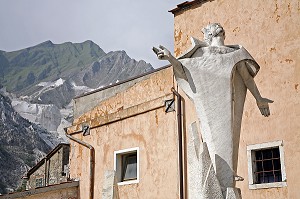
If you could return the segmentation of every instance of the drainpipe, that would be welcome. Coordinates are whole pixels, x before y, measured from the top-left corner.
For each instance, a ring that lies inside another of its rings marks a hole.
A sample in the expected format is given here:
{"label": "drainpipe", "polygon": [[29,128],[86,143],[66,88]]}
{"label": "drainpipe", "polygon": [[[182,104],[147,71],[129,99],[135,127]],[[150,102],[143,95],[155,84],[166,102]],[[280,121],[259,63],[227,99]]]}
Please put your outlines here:
{"label": "drainpipe", "polygon": [[65,135],[70,139],[88,148],[89,148],[90,152],[90,190],[89,199],[93,199],[94,197],[94,179],[95,163],[95,153],[94,149],[90,144],[83,142],[83,141],[73,137],[73,136],[67,134],[67,128],[64,128],[65,132]]}
{"label": "drainpipe", "polygon": [[182,97],[173,87],[171,90],[177,97],[177,121],[178,135],[179,159],[179,163],[180,181],[180,199],[184,199],[185,198],[184,181],[183,166],[184,168],[183,159],[183,153],[182,147],[183,149],[182,142],[182,111],[181,109]]}

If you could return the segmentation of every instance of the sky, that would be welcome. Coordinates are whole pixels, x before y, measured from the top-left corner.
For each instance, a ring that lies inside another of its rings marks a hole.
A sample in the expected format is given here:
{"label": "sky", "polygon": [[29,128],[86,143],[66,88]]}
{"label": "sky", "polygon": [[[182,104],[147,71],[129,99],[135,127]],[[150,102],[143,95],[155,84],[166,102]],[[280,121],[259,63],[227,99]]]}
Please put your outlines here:
{"label": "sky", "polygon": [[157,60],[156,56],[151,50],[153,46],[163,45],[173,52],[174,46],[174,19],[173,14],[168,11],[174,8],[185,0],[0,0],[0,50],[9,51],[14,51],[36,45],[45,41],[50,40],[56,44],[67,42],[81,43],[87,40],[91,40],[100,46],[105,52],[121,50],[125,50],[130,57],[139,60],[144,60],[155,68],[169,64],[165,61]]}

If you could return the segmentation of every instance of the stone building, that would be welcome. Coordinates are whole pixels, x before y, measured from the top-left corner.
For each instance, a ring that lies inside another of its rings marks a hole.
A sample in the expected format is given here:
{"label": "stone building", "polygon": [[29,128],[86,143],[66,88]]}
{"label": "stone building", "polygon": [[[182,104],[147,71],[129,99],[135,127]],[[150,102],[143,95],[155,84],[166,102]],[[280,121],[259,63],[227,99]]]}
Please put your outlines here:
{"label": "stone building", "polygon": [[[74,99],[74,125],[66,129],[67,135],[71,140],[70,177],[80,181],[80,198],[152,198],[198,198],[198,185],[195,176],[200,175],[196,163],[203,149],[201,132],[193,103],[177,85],[171,67],[165,67],[148,74],[89,93]],[[226,44],[239,44],[245,46],[261,67],[261,71],[255,78],[262,94],[276,101],[271,106],[271,116],[267,118],[261,116],[253,98],[248,96],[245,103],[239,147],[237,174],[245,179],[236,183],[241,190],[243,198],[297,198],[299,194],[298,188],[300,185],[298,165],[299,153],[299,124],[296,122],[300,115],[299,102],[299,83],[300,79],[299,52],[300,17],[299,4],[296,0],[267,2],[259,0],[249,2],[243,0],[235,1],[194,1],[180,3],[172,12],[175,20],[175,55],[180,55],[191,46],[189,39],[191,36],[202,39],[201,28],[212,22],[220,22],[226,30]]]}
{"label": "stone building", "polygon": [[69,160],[70,144],[61,143],[52,150],[40,161],[26,173],[23,177],[23,182],[22,187],[20,192],[15,192],[0,196],[1,199],[23,198],[34,199],[51,199],[55,198],[68,199],[75,199],[79,198],[78,189],[79,185],[78,181],[71,180],[69,177]]}
{"label": "stone building", "polygon": [[40,161],[33,167],[31,168],[23,178],[27,180],[26,190],[50,185],[57,184],[68,181],[69,177],[68,169],[69,161],[69,152],[70,148],[69,144],[66,144],[62,143],[58,145],[51,151]]}

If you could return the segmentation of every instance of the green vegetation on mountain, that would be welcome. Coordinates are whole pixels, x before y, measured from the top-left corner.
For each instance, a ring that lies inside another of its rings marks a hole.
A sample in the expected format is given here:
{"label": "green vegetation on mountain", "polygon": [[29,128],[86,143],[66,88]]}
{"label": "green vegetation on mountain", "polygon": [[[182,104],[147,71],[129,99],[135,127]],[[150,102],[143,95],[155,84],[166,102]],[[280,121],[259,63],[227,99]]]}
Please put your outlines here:
{"label": "green vegetation on mountain", "polygon": [[[9,93],[5,92],[4,88],[0,90],[0,189],[0,193],[5,193],[9,190],[13,189],[15,190],[20,183],[21,177],[29,168],[33,166],[43,153],[47,152],[59,142],[62,138],[58,132],[61,125],[65,125],[72,121],[72,107],[70,103],[73,98],[86,92],[140,75],[153,69],[151,65],[142,60],[138,61],[129,57],[125,51],[115,51],[106,53],[97,45],[91,41],[87,41],[82,43],[74,43],[68,42],[61,44],[54,44],[49,40],[38,45],[17,51],[11,52],[0,51],[0,88],[5,87]],[[11,96],[10,100],[7,96]]]}
{"label": "green vegetation on mountain", "polygon": [[24,49],[12,52],[8,52],[0,51],[0,84],[6,87],[8,91],[14,92],[18,93],[41,81],[52,81],[60,77],[69,77],[73,75],[78,71],[82,70],[105,55],[105,52],[97,45],[91,41],[87,41],[82,43],[74,43],[68,42],[61,44],[54,44],[49,40],[38,45]]}

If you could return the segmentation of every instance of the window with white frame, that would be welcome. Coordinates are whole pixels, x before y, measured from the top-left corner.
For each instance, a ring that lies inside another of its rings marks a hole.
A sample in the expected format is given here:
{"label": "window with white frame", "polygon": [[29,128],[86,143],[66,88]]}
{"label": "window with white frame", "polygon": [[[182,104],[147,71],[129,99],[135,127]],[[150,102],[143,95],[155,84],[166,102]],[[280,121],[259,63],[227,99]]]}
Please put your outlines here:
{"label": "window with white frame", "polygon": [[248,145],[247,148],[248,164],[249,186],[250,189],[268,188],[275,187],[281,187],[286,186],[286,176],[284,162],[284,158],[283,141],[274,141],[276,142],[261,143],[263,144]]}
{"label": "window with white frame", "polygon": [[116,172],[116,177],[118,184],[119,185],[130,184],[139,182],[139,148],[137,147],[133,148],[116,151],[114,153],[114,168]]}

